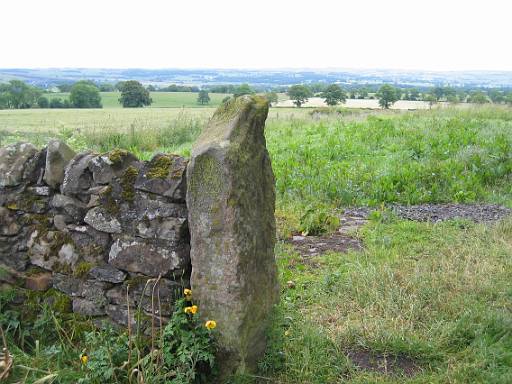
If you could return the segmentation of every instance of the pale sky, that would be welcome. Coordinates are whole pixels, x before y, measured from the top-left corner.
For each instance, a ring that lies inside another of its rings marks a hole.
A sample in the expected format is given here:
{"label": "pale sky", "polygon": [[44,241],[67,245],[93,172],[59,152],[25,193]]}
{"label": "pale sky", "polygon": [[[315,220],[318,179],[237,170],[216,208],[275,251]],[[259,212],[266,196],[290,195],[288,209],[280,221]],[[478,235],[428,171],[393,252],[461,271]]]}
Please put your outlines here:
{"label": "pale sky", "polygon": [[0,67],[21,67],[184,68],[373,68],[443,70],[512,70],[512,0],[356,0],[350,1],[300,0],[136,0],[0,0]]}

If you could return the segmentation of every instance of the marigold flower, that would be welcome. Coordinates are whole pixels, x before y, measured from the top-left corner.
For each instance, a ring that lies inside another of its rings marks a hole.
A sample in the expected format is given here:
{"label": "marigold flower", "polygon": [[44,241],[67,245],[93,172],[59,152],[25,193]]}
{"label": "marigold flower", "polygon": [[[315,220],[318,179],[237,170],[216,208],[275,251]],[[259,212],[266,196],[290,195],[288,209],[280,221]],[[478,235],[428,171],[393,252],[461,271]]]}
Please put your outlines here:
{"label": "marigold flower", "polygon": [[198,307],[195,305],[187,307],[184,310],[185,313],[188,314],[196,314],[198,310]]}
{"label": "marigold flower", "polygon": [[211,330],[215,328],[216,328],[217,324],[216,325],[216,321],[212,320],[208,320],[207,322],[206,320],[205,327],[210,330]]}
{"label": "marigold flower", "polygon": [[186,300],[190,301],[192,298],[192,290],[190,289],[184,289],[184,295]]}
{"label": "marigold flower", "polygon": [[84,353],[80,355],[80,360],[83,365],[86,365],[88,361],[88,355],[85,353]]}

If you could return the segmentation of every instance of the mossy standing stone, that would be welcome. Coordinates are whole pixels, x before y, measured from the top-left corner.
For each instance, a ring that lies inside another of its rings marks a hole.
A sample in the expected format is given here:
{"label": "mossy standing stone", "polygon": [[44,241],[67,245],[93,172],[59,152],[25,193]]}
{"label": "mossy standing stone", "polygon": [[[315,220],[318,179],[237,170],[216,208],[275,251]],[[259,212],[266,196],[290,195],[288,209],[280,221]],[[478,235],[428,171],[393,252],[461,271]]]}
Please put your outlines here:
{"label": "mossy standing stone", "polygon": [[264,126],[268,111],[268,103],[264,98],[256,96],[244,96],[230,100],[218,109],[192,149],[192,157],[187,169],[187,201],[191,239],[192,274],[191,281],[195,299],[199,301],[200,311],[205,320],[209,319],[217,321],[216,335],[220,349],[218,356],[221,378],[231,374],[255,370],[258,361],[263,357],[266,344],[265,336],[271,311],[278,300],[279,290],[274,252],[275,240],[275,196],[274,177],[264,135]]}

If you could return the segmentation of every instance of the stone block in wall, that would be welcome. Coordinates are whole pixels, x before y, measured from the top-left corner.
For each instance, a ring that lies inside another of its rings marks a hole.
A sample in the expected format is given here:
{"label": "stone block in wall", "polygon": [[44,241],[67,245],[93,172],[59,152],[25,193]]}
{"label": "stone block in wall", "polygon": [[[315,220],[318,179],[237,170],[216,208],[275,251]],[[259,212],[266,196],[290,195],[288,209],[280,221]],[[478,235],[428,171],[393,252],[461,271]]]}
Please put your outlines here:
{"label": "stone block in wall", "polygon": [[109,264],[119,269],[130,272],[143,274],[150,277],[163,276],[169,276],[173,271],[183,269],[189,264],[189,254],[190,250],[188,244],[172,243],[168,241],[162,241],[143,239],[126,235],[122,235],[115,238],[109,253]]}
{"label": "stone block in wall", "polygon": [[89,164],[89,168],[92,173],[94,182],[97,184],[110,184],[115,177],[121,177],[125,175],[127,168],[133,166],[137,169],[141,167],[140,163],[136,157],[128,151],[120,149],[116,149],[102,155],[99,155],[91,159]]}
{"label": "stone block in wall", "polygon": [[94,266],[106,264],[108,258],[108,254],[111,243],[111,239],[109,234],[98,231],[87,225],[77,225],[70,224],[66,228],[77,251],[82,260],[89,263]]}
{"label": "stone block in wall", "polygon": [[75,155],[75,152],[63,142],[58,140],[50,140],[47,147],[45,163],[44,180],[47,185],[54,189],[58,188],[62,184],[64,177],[64,172],[65,168]]}
{"label": "stone block in wall", "polygon": [[157,154],[148,162],[144,165],[135,182],[135,189],[144,191],[171,198],[174,202],[185,202],[186,188],[186,179],[185,175],[187,163],[186,159],[179,156],[166,154]]}
{"label": "stone block in wall", "polygon": [[77,313],[84,316],[89,316],[93,317],[102,316],[107,314],[105,307],[105,305],[99,305],[93,301],[81,298],[74,298],[72,302],[72,308],[73,312]]}
{"label": "stone block in wall", "polygon": [[110,212],[102,206],[98,206],[89,210],[86,215],[84,219],[85,222],[98,231],[102,232],[111,233],[121,233],[122,231],[121,224],[114,214]]}
{"label": "stone block in wall", "polygon": [[72,197],[61,194],[55,194],[52,198],[50,203],[50,207],[55,210],[55,212],[63,214],[70,218],[73,222],[78,223],[82,222],[84,218],[87,211],[87,208],[85,204],[79,200]]}
{"label": "stone block in wall", "polygon": [[10,187],[19,185],[22,182],[24,170],[27,163],[38,152],[36,147],[29,143],[20,142],[0,148],[0,187]]}
{"label": "stone block in wall", "polygon": [[28,244],[28,253],[32,264],[45,269],[54,271],[72,273],[79,260],[79,255],[69,233],[50,230],[49,231],[44,228],[34,229],[30,237]]}
{"label": "stone block in wall", "polygon": [[95,156],[92,152],[88,151],[89,152],[83,152],[77,155],[69,162],[64,171],[64,178],[61,187],[61,192],[63,195],[74,196],[79,196],[85,193],[92,186],[93,180],[92,173],[89,168],[89,163]]}
{"label": "stone block in wall", "polygon": [[122,283],[125,279],[127,275],[122,271],[108,264],[97,266],[93,267],[89,272],[90,277],[99,281],[113,283],[115,284]]}

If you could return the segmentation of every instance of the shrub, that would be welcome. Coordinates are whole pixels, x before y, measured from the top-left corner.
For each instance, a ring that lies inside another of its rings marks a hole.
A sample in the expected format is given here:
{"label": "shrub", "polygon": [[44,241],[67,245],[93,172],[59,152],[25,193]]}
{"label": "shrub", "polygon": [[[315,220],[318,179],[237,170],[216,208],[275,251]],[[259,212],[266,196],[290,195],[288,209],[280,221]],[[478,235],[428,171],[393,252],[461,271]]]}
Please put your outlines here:
{"label": "shrub", "polygon": [[42,96],[38,98],[37,103],[39,108],[49,108],[50,103],[47,97]]}

